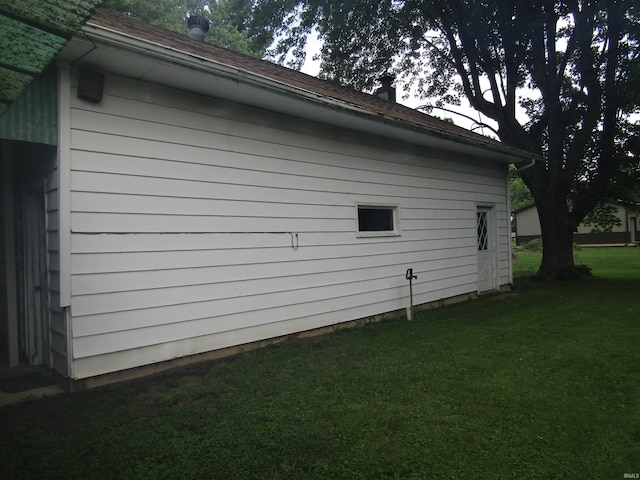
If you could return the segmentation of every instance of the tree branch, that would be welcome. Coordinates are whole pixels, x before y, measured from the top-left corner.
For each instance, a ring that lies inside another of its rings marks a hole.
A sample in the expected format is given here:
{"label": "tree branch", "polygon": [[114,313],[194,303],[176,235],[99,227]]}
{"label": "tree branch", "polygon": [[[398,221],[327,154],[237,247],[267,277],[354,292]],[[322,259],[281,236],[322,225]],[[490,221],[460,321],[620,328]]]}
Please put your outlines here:
{"label": "tree branch", "polygon": [[[574,134],[566,154],[564,173],[562,179],[567,185],[574,180],[575,174],[584,156],[587,145],[592,137],[592,133],[601,117],[602,88],[599,83],[598,76],[598,67],[600,63],[594,56],[592,45],[593,34],[595,27],[590,20],[594,17],[594,12],[584,11],[576,12],[575,20],[576,39],[580,53],[578,60],[582,74],[580,80],[586,90],[586,109],[582,115],[582,124],[580,129]],[[574,114],[570,110],[567,115]]]}
{"label": "tree branch", "polygon": [[455,114],[467,119],[471,121],[476,125],[483,128],[487,128],[497,135],[499,137],[498,131],[491,126],[483,122],[481,122],[468,115],[443,107],[431,105],[423,105],[415,108],[418,110],[424,110],[426,111],[432,109],[436,109]]}
{"label": "tree branch", "polygon": [[615,142],[618,126],[618,89],[616,83],[616,75],[619,65],[620,42],[622,35],[622,27],[620,23],[624,13],[619,11],[615,2],[608,2],[607,15],[606,50],[603,54],[605,64],[603,86],[603,100],[602,129],[598,143],[600,150],[597,161],[596,175],[589,189],[586,199],[574,208],[575,215],[581,219],[591,211],[602,197],[606,196],[607,190],[612,176],[616,153]]}

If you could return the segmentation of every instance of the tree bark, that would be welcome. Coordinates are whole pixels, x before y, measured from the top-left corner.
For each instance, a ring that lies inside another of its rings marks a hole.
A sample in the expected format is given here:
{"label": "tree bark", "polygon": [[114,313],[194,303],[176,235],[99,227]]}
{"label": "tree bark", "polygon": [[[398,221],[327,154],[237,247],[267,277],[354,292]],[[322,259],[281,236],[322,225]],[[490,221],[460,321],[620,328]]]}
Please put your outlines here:
{"label": "tree bark", "polygon": [[541,265],[536,275],[536,279],[545,280],[574,279],[584,275],[583,269],[575,266],[573,254],[573,235],[574,229],[566,202],[547,200],[537,201],[537,206],[542,233],[543,252]]}

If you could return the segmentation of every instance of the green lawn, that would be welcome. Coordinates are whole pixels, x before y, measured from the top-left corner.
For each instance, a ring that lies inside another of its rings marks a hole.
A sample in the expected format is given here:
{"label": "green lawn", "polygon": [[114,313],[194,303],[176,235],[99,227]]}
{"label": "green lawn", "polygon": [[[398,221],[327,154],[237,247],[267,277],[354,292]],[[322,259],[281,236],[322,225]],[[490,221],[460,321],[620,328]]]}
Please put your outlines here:
{"label": "green lawn", "polygon": [[616,479],[640,472],[640,248],[583,249],[576,252],[577,262],[592,266],[594,276],[575,282],[549,284],[530,282],[525,277],[536,270],[540,254],[519,252],[514,264],[519,294],[476,301],[422,313],[412,322],[399,320],[370,325],[338,334],[283,345],[245,354],[231,361],[214,363],[149,380],[73,395],[65,395],[0,409],[0,478],[239,479]]}

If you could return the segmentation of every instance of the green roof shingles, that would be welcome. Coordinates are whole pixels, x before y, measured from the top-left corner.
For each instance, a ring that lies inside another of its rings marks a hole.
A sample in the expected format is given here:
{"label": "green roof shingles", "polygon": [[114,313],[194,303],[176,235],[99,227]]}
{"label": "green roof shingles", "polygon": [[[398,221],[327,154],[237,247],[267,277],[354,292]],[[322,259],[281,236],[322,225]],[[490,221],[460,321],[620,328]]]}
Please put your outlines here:
{"label": "green roof shingles", "polygon": [[0,117],[4,114],[8,108],[20,95],[24,89],[37,75],[41,73],[102,0],[13,0],[0,3]]}
{"label": "green roof shingles", "polygon": [[56,53],[65,45],[67,40],[63,37],[55,35],[8,17],[0,17],[0,29],[3,33],[0,37],[0,48],[2,63],[4,67],[28,75],[35,76],[44,70]]}
{"label": "green roof shingles", "polygon": [[86,19],[101,2],[101,0],[14,0],[0,4],[0,12],[14,18],[20,19],[27,23],[41,27],[53,33],[69,38],[79,29]]}

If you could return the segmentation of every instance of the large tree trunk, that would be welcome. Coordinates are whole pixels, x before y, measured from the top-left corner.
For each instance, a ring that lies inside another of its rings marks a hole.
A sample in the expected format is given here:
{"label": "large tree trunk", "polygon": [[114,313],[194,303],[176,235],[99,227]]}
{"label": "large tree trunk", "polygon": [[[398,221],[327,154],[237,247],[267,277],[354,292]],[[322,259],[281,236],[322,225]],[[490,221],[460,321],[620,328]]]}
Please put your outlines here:
{"label": "large tree trunk", "polygon": [[544,280],[567,279],[578,278],[581,274],[581,269],[575,266],[573,255],[573,235],[574,227],[571,221],[570,213],[565,201],[554,201],[550,199],[537,202],[537,206],[542,233],[543,253],[541,265],[536,275],[538,279]]}

